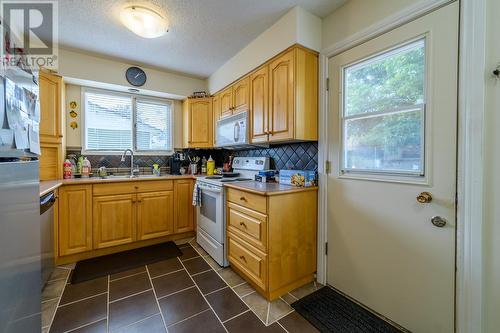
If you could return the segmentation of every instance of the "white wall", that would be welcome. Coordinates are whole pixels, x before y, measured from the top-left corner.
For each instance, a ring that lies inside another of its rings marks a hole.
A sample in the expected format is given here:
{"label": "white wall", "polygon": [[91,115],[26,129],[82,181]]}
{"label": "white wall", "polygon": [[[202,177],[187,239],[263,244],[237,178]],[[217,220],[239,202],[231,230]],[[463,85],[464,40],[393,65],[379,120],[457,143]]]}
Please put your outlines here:
{"label": "white wall", "polygon": [[487,71],[486,76],[485,115],[484,159],[485,165],[484,176],[483,249],[483,289],[484,310],[483,315],[484,331],[490,333],[499,332],[500,328],[500,206],[500,131],[500,81],[496,81],[490,73],[500,62],[500,45],[499,41],[500,23],[497,16],[500,11],[500,0],[487,0],[487,13],[486,67]]}
{"label": "white wall", "polygon": [[322,47],[326,48],[358,32],[363,30],[384,19],[419,1],[420,0],[350,0],[331,14],[323,19],[322,28]]}
{"label": "white wall", "polygon": [[[74,82],[81,81],[86,81],[106,84],[115,86],[115,90],[125,90],[132,87],[128,83],[125,78],[125,72],[127,68],[133,65],[110,59],[76,52],[63,49],[59,49],[59,66],[58,73],[66,79]],[[207,90],[207,82],[206,80],[149,68],[140,67],[144,69],[147,75],[147,81],[145,85],[139,88],[146,94],[154,95],[156,93],[168,94],[172,98],[183,98],[190,95],[195,91]]]}
{"label": "white wall", "polygon": [[[80,85],[66,84],[66,93],[65,106],[62,112],[65,112],[66,122],[66,136],[65,136],[67,148],[73,148],[80,149],[82,146],[82,133],[83,129],[82,114],[83,110],[81,96],[82,87]],[[178,100],[174,100],[173,119],[173,130],[174,148],[182,148],[182,127],[182,101]],[[69,112],[71,111],[70,104],[73,100],[77,103],[77,107],[74,109],[79,115],[75,118],[70,118]],[[78,129],[73,129],[69,126],[72,121],[76,121],[78,125]]]}
{"label": "white wall", "polygon": [[269,28],[229,60],[208,78],[208,88],[210,93],[214,93],[241,77],[292,45],[298,43],[317,51],[321,51],[321,19],[299,7],[294,7]]}

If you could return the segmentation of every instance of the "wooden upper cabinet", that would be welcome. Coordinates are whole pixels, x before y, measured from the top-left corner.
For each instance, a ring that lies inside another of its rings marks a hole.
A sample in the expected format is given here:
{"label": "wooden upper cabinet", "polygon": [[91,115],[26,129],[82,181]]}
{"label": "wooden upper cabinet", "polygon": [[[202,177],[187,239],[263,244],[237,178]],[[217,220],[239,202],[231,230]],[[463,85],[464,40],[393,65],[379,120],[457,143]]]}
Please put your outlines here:
{"label": "wooden upper cabinet", "polygon": [[250,138],[252,143],[267,142],[268,140],[268,93],[269,67],[265,66],[251,74],[249,79],[250,83],[250,117],[251,129]]}
{"label": "wooden upper cabinet", "polygon": [[136,199],[136,194],[125,194],[121,195],[111,195],[98,197],[94,197],[93,202],[93,237],[94,249],[98,249],[130,243],[136,240],[136,209],[135,205]]}
{"label": "wooden upper cabinet", "polygon": [[220,118],[224,118],[233,114],[233,87],[231,86],[223,90],[220,94]]}
{"label": "wooden upper cabinet", "polygon": [[189,99],[183,102],[185,103],[184,112],[188,115],[183,118],[188,121],[187,132],[187,147],[192,148],[206,148],[213,147],[213,120],[212,98],[201,98],[199,99]]}
{"label": "wooden upper cabinet", "polygon": [[162,191],[160,192],[141,193],[137,194],[137,219],[138,223],[137,240],[143,240],[165,236],[172,234],[174,225],[173,220],[173,211],[174,191]]}
{"label": "wooden upper cabinet", "polygon": [[59,191],[58,208],[58,213],[59,229],[58,227],[59,256],[70,255],[92,250],[92,185],[73,185],[61,187]]}
{"label": "wooden upper cabinet", "polygon": [[60,143],[63,135],[63,128],[64,124],[62,114],[62,105],[63,83],[62,79],[60,76],[48,73],[44,71],[40,71],[39,78],[40,110],[40,138],[42,142]]}
{"label": "wooden upper cabinet", "polygon": [[238,114],[236,113],[244,112],[249,110],[250,100],[250,86],[249,81],[250,81],[249,77],[245,77],[237,82],[232,86],[233,94],[233,114]]}
{"label": "wooden upper cabinet", "polygon": [[192,231],[194,230],[194,208],[192,204],[193,181],[188,179],[186,180],[179,180],[175,181],[174,188],[174,197],[175,195],[174,204],[174,232],[177,233]]}
{"label": "wooden upper cabinet", "polygon": [[270,78],[270,111],[269,118],[270,126],[269,141],[280,141],[293,139],[294,135],[293,128],[294,130],[294,66],[295,50],[291,50],[273,61],[269,64]]}

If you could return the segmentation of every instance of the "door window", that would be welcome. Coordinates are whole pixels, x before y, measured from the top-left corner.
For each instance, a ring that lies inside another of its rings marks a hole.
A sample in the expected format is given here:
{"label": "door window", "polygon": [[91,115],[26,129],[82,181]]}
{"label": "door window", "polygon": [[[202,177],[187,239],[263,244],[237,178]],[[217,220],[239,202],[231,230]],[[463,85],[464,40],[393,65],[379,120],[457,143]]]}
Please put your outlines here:
{"label": "door window", "polygon": [[342,68],[343,97],[342,102],[342,156],[341,173],[379,173],[420,176],[424,176],[425,98],[425,38],[397,47],[378,55],[367,58]]}

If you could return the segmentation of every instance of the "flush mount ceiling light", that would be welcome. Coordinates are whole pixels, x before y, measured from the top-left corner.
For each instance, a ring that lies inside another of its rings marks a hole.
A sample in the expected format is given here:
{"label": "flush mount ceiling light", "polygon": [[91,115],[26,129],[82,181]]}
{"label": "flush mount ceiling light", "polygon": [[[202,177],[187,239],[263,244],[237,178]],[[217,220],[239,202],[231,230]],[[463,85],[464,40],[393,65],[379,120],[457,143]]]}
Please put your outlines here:
{"label": "flush mount ceiling light", "polygon": [[130,30],[141,37],[148,38],[156,38],[161,36],[168,32],[168,23],[167,19],[157,12],[149,8],[138,6],[131,6],[123,9],[120,17],[123,24]]}

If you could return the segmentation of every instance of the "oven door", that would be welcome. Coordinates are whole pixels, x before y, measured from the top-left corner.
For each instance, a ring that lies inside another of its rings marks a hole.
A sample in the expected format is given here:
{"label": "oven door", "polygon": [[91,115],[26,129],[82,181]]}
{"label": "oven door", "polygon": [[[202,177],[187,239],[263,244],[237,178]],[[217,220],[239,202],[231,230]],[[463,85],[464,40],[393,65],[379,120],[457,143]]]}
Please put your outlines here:
{"label": "oven door", "polygon": [[223,188],[202,183],[198,184],[201,189],[201,207],[198,207],[198,227],[202,228],[207,233],[218,242],[223,245],[224,241],[224,223],[223,208],[224,204],[223,199]]}

